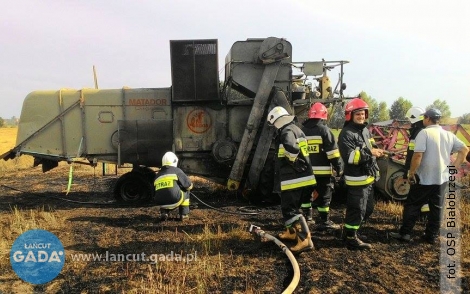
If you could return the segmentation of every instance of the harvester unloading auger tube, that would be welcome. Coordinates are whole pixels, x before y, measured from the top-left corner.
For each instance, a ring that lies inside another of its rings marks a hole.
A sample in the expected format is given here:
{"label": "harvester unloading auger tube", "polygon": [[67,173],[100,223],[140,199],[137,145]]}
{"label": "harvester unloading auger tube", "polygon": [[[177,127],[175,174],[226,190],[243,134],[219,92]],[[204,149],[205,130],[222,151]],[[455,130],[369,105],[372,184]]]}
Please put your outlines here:
{"label": "harvester unloading auger tube", "polygon": [[[284,39],[270,37],[235,42],[225,58],[225,80],[223,88],[219,89],[218,43],[216,39],[170,41],[172,86],[164,88],[80,89],[67,89],[31,92],[24,100],[18,129],[17,143],[14,148],[0,157],[6,160],[24,154],[34,156],[34,166],[41,165],[44,172],[56,167],[60,161],[79,163],[95,166],[98,162],[113,163],[120,167],[133,167],[130,171],[122,175],[116,183],[114,193],[116,198],[128,202],[140,202],[152,196],[154,171],[150,168],[160,168],[162,155],[171,149],[178,157],[180,167],[188,174],[199,175],[226,184],[229,189],[250,192],[246,196],[254,202],[272,196],[272,160],[274,151],[271,145],[274,129],[266,124],[266,114],[275,106],[282,106],[299,118],[299,124],[304,119],[311,104],[320,101],[328,106],[341,105],[344,99],[343,66],[347,61],[292,62],[292,45]],[[340,68],[339,80],[335,87],[331,86],[327,71]]]}

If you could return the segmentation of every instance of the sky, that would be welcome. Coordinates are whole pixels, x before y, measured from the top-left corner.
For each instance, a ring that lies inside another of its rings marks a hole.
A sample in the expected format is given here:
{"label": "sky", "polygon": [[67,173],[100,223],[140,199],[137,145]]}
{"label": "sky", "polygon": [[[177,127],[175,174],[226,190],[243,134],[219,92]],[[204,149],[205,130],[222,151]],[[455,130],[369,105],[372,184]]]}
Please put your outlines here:
{"label": "sky", "polygon": [[328,1],[310,0],[239,0],[235,1],[213,0],[128,0],[115,1],[91,0],[16,0],[3,2],[0,15],[0,118],[20,117],[24,97],[34,90],[57,90],[61,88],[94,88],[93,65],[96,69],[100,89],[117,89],[127,86],[133,88],[158,88],[171,86],[169,40],[218,39],[220,76],[223,80],[225,58],[233,43],[251,38],[279,37],[287,39],[293,46],[292,61],[346,60],[351,62],[344,67],[345,96],[353,96],[363,91],[379,102],[385,101],[389,107],[399,96],[411,101],[413,105],[424,108],[437,99],[446,100],[453,118],[470,112],[470,0],[441,1],[417,0],[378,1],[374,0],[332,0]]}

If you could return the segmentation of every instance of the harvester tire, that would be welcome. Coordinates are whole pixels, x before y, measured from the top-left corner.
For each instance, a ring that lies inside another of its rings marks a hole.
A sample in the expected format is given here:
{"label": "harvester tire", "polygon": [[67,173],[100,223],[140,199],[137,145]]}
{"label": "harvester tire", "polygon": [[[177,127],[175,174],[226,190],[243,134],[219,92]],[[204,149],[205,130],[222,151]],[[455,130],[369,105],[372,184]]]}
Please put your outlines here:
{"label": "harvester tire", "polygon": [[152,198],[153,192],[153,187],[151,182],[145,174],[138,172],[128,172],[120,177],[117,181],[115,185],[114,191],[114,195],[117,201],[132,204],[147,202]]}

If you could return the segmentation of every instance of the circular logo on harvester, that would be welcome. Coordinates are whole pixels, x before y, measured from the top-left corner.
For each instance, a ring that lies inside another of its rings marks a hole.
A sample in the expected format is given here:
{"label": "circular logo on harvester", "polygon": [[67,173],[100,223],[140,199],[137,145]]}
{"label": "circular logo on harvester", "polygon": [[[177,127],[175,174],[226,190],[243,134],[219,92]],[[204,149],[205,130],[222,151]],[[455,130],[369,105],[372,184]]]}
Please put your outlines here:
{"label": "circular logo on harvester", "polygon": [[65,252],[62,243],[55,235],[48,231],[39,229],[30,230],[20,235],[13,243],[10,254],[10,261],[13,269],[18,276],[25,281],[34,284],[44,284],[54,279],[62,270],[65,260]]}
{"label": "circular logo on harvester", "polygon": [[202,109],[193,109],[187,116],[186,120],[187,124],[187,127],[193,132],[199,134],[205,133],[206,132],[211,128],[212,124],[211,116],[210,115],[206,110]]}

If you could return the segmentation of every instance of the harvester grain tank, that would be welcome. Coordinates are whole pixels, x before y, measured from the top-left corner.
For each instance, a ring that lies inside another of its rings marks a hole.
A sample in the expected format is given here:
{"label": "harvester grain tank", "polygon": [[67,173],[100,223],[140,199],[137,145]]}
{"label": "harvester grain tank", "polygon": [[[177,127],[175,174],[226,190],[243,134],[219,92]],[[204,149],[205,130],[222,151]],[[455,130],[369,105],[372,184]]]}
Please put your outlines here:
{"label": "harvester grain tank", "polygon": [[[180,158],[180,166],[186,173],[203,176],[226,183],[229,189],[257,192],[248,195],[255,195],[259,199],[270,195],[272,182],[271,165],[273,129],[266,124],[266,114],[276,105],[284,106],[289,112],[302,117],[311,104],[320,101],[329,105],[340,105],[344,97],[343,66],[347,61],[292,62],[292,45],[284,39],[272,37],[260,39],[249,39],[234,43],[225,59],[225,81],[222,87],[219,81],[218,40],[214,39],[170,41],[172,87],[163,88],[81,89],[66,89],[32,92],[24,100],[19,126],[16,147],[0,157],[6,160],[22,154],[34,156],[34,166],[41,164],[44,172],[56,167],[60,161],[75,162],[92,165],[102,162],[114,163],[120,167],[132,165],[132,170],[121,176],[115,186],[115,197],[128,202],[145,200],[151,196],[153,188],[151,167],[160,167],[162,155],[171,149]],[[333,90],[326,73],[336,67],[340,67],[339,82]],[[319,86],[314,87],[315,80]]]}

